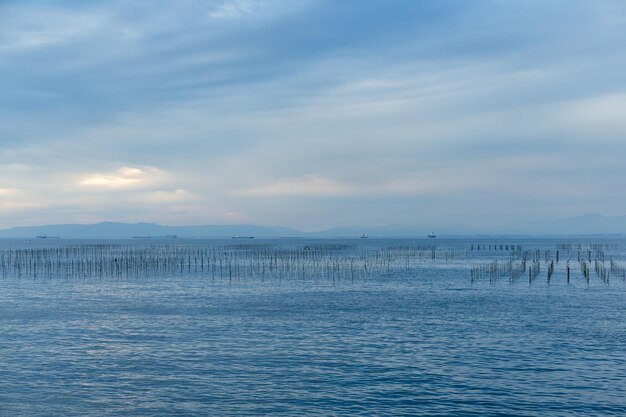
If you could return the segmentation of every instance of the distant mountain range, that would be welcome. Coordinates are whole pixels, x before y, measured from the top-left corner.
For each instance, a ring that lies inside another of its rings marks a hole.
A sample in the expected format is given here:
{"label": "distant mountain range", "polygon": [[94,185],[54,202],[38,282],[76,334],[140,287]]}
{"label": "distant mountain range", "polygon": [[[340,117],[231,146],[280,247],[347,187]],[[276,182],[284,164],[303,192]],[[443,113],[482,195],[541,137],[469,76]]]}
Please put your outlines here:
{"label": "distant mountain range", "polygon": [[40,236],[86,239],[91,238],[99,238],[108,239],[142,237],[151,237],[156,238],[176,235],[181,238],[229,238],[233,236],[278,237],[291,237],[300,236],[304,233],[289,228],[279,227],[270,227],[250,225],[211,225],[189,226],[166,226],[153,223],[132,223],[103,222],[94,224],[71,224],[36,226],[17,227],[0,230],[0,238],[29,238]]}
{"label": "distant mountain range", "polygon": [[616,216],[605,216],[597,214],[589,214],[585,215],[548,221],[541,221],[510,224],[497,230],[505,231],[508,233],[538,235],[544,234],[557,235],[591,235],[626,234],[626,215]]}
{"label": "distant mountain range", "polygon": [[229,238],[233,236],[253,236],[258,238],[300,237],[321,238],[340,237],[355,238],[365,234],[371,237],[424,237],[429,233],[433,232],[440,236],[451,235],[617,235],[626,234],[626,216],[617,216],[609,217],[595,214],[548,221],[517,223],[494,227],[474,227],[459,225],[436,226],[429,224],[417,224],[409,225],[397,224],[374,227],[339,227],[317,232],[307,232],[285,227],[273,227],[241,224],[236,225],[165,226],[154,223],[129,223],[103,222],[95,224],[73,224],[15,227],[0,230],[0,238],[32,238],[39,236],[86,239],[92,238],[113,239],[120,238],[149,237],[156,238],[176,235],[180,238]]}

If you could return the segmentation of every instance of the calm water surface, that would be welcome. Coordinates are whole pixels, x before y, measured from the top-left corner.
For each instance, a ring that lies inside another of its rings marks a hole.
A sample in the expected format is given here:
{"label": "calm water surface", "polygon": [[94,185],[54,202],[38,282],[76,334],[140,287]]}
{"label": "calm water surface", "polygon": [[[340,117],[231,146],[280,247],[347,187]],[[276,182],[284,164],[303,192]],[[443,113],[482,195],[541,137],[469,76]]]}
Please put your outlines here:
{"label": "calm water surface", "polygon": [[[0,277],[0,414],[9,416],[250,415],[499,415],[626,415],[626,285],[620,278],[606,284],[593,275],[588,285],[575,267],[569,286],[560,267],[548,286],[543,273],[531,286],[527,280],[470,283],[468,259],[432,262],[369,279],[350,281],[313,280],[217,279],[196,274],[121,279]],[[625,241],[613,239],[612,257],[622,262],[626,259]],[[519,241],[527,247],[554,248],[557,241]],[[466,249],[469,240],[438,240],[438,245]],[[4,241],[0,246],[41,245],[45,243]],[[389,244],[372,240],[359,245]]]}

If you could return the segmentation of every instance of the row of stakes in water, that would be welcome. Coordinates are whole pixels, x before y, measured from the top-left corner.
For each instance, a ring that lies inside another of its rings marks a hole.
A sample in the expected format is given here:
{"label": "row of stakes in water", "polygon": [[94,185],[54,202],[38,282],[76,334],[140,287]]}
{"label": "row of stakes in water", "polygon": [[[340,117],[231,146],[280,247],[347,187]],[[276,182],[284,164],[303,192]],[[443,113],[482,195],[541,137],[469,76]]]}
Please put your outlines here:
{"label": "row of stakes in water", "polygon": [[[423,263],[467,259],[470,252],[433,247],[409,246],[362,250],[353,245],[319,243],[298,248],[286,249],[266,244],[230,245],[220,246],[202,243],[153,245],[83,245],[52,248],[8,249],[0,250],[0,276],[67,277],[131,277],[197,273],[215,278],[252,277],[272,277],[354,279],[385,275],[402,268],[409,269]],[[509,260],[484,263],[470,267],[472,283],[486,277],[493,283],[499,278],[507,276],[510,281],[517,280],[526,272],[531,283],[542,271],[541,261],[545,262],[548,282],[552,277],[560,260],[560,249],[556,250],[554,259],[550,250],[522,251],[518,245],[509,245]],[[591,257],[595,257],[594,269],[598,277],[608,283],[610,275],[626,278],[625,268],[611,259],[607,269],[605,265],[605,252],[600,247],[576,252],[584,278],[589,281]],[[565,268],[569,283],[571,271],[569,259]],[[508,245],[501,245],[505,251]]]}
{"label": "row of stakes in water", "polygon": [[[482,279],[488,279],[491,284],[495,283],[499,278],[508,277],[510,283],[520,278],[523,274],[527,272],[529,284],[536,279],[541,271],[541,263],[535,259],[531,262],[524,259],[518,262],[510,259],[506,261],[501,261],[495,260],[491,262],[478,264],[471,267],[470,272],[470,278],[472,283],[476,282]],[[611,259],[608,268],[603,260],[596,259],[593,263],[596,276],[602,280],[605,284],[609,284],[611,276],[621,277],[622,281],[626,281],[626,268]],[[581,273],[587,284],[590,282],[591,268],[592,263],[585,260],[580,260],[580,267]],[[546,282],[550,283],[556,269],[557,262],[554,260],[547,260]],[[565,272],[567,283],[570,284],[572,270],[569,259],[565,265]]]}
{"label": "row of stakes in water", "polygon": [[466,255],[465,250],[452,250],[433,247],[394,247],[375,249],[360,249],[354,246],[321,243],[290,249],[260,244],[219,246],[208,243],[188,243],[161,245],[83,245],[52,248],[8,249],[0,250],[0,276],[63,277],[130,277],[199,274],[213,278],[302,278],[357,279],[384,275],[400,269],[408,269],[427,262],[446,262],[457,259],[463,259]]}

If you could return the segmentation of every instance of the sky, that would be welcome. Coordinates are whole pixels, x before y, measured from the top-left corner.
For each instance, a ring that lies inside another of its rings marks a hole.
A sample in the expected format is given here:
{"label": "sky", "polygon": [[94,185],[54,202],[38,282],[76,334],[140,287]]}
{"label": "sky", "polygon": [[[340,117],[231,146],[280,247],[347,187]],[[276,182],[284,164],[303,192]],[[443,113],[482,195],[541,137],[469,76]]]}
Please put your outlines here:
{"label": "sky", "polygon": [[430,223],[479,226],[574,216],[587,213],[626,214],[626,2],[619,0],[218,0],[138,1],[0,0],[0,227],[108,221],[151,222],[173,225],[252,223],[315,230],[336,226]]}

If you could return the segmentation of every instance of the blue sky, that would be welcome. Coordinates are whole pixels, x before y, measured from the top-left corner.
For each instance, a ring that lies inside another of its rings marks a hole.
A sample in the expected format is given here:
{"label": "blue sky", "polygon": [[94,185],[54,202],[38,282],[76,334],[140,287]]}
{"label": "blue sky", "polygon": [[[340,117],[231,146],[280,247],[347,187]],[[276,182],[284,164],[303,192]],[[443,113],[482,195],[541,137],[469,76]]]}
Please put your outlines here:
{"label": "blue sky", "polygon": [[40,1],[0,1],[0,226],[101,221],[153,221],[166,224],[239,223],[292,226],[309,230],[352,224],[422,223],[484,225],[570,216],[594,212],[610,215],[626,213],[626,75],[626,3],[620,0],[572,0],[328,1],[320,0]]}

